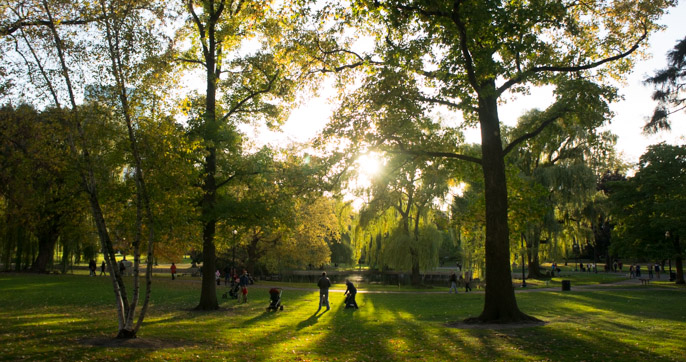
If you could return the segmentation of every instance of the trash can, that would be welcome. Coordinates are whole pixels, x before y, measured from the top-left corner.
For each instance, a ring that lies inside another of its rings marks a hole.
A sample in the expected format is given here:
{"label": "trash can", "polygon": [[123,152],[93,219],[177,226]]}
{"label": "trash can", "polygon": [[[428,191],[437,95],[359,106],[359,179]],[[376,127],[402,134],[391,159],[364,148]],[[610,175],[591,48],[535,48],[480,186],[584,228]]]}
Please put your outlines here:
{"label": "trash can", "polygon": [[676,273],[674,272],[670,272],[670,277],[669,281],[675,281],[676,279]]}
{"label": "trash can", "polygon": [[571,289],[571,281],[569,280],[562,280],[562,291],[570,291]]}

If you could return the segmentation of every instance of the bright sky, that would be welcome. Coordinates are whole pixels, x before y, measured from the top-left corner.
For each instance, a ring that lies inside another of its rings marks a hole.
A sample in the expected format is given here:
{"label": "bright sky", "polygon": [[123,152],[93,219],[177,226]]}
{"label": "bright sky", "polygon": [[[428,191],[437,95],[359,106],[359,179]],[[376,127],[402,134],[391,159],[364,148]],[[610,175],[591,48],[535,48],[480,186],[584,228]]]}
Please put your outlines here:
{"label": "bright sky", "polygon": [[[672,115],[672,131],[650,136],[642,135],[642,128],[647,118],[651,115],[655,105],[651,98],[652,89],[643,85],[643,80],[655,71],[666,67],[666,53],[673,48],[677,41],[686,36],[686,1],[683,1],[659,22],[666,25],[667,29],[650,37],[649,51],[653,58],[638,62],[633,72],[628,76],[626,85],[620,88],[620,92],[626,99],[611,106],[615,114],[608,128],[619,137],[617,147],[624,160],[635,163],[644,152],[647,146],[664,141],[671,144],[686,144],[686,113],[682,112]],[[293,111],[289,119],[282,129],[284,133],[278,134],[252,129],[243,130],[259,143],[283,144],[291,142],[306,142],[315,136],[324,126],[333,110],[333,104],[327,100],[327,96],[333,96],[332,86],[323,87],[322,96],[308,100],[299,108]],[[498,110],[502,124],[512,125],[516,124],[517,119],[524,111],[534,108],[545,109],[552,101],[550,89],[532,90],[532,94],[501,106]],[[467,132],[468,142],[479,142],[480,138],[478,128]]]}

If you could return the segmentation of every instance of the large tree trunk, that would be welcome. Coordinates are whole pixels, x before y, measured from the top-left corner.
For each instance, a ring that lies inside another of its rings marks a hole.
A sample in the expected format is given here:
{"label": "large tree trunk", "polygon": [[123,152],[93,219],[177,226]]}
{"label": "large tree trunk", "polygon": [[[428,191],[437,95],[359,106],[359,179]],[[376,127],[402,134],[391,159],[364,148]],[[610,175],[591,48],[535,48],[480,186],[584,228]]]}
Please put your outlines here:
{"label": "large tree trunk", "polygon": [[486,232],[485,250],[486,258],[486,283],[484,308],[480,316],[466,320],[467,322],[502,323],[537,320],[519,311],[511,281],[508,215],[507,190],[504,159],[497,109],[497,99],[494,94],[495,84],[491,79],[482,90],[483,95],[479,97],[479,116],[482,140],[482,164],[485,186]]}
{"label": "large tree trunk", "polygon": [[215,275],[216,261],[216,254],[214,241],[217,218],[215,214],[217,185],[215,180],[216,170],[216,146],[218,139],[219,125],[216,118],[216,100],[217,84],[220,75],[218,47],[215,29],[218,20],[224,8],[222,4],[217,10],[214,2],[204,3],[204,11],[209,11],[209,18],[206,24],[202,24],[195,14],[192,1],[187,4],[189,12],[193,14],[199,36],[204,40],[202,45],[205,62],[204,66],[206,75],[206,98],[204,120],[204,139],[207,143],[206,149],[207,153],[204,165],[203,195],[201,217],[203,221],[203,264],[202,271],[203,277],[200,302],[196,309],[201,310],[215,310],[219,308],[216,293]]}
{"label": "large tree trunk", "polygon": [[47,266],[52,262],[54,255],[54,250],[59,234],[59,221],[52,219],[50,219],[38,231],[38,248],[39,246],[38,254],[31,267],[31,271],[39,273],[48,273]]}

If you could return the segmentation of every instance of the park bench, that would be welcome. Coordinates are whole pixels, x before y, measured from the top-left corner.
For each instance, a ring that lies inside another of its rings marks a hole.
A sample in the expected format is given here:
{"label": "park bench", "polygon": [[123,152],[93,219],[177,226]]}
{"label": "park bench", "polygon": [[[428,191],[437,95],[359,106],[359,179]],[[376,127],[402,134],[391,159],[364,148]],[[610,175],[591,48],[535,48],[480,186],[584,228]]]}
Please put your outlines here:
{"label": "park bench", "polygon": [[642,285],[648,285],[650,280],[649,278],[639,278],[639,281],[640,279]]}

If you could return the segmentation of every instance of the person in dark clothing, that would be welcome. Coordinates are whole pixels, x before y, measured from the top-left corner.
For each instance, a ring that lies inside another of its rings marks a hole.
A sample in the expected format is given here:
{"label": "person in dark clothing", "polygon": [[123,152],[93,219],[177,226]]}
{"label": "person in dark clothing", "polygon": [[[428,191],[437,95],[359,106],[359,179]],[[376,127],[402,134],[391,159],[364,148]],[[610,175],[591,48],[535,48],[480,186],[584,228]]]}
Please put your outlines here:
{"label": "person in dark clothing", "polygon": [[345,300],[345,308],[353,308],[358,309],[358,306],[356,302],[355,297],[357,293],[357,290],[353,283],[349,280],[347,278],[345,282],[347,288],[345,292],[344,291],[344,295],[348,295],[347,296]]}
{"label": "person in dark clothing", "polygon": [[458,290],[457,289],[457,276],[455,272],[454,272],[450,275],[449,282],[450,282],[450,286],[449,293],[453,292],[453,289],[456,294],[457,294]]}
{"label": "person in dark clothing", "polygon": [[224,274],[224,281],[226,287],[230,282],[232,274],[232,268],[227,264],[224,268],[223,270]]}
{"label": "person in dark clothing", "polygon": [[89,262],[89,266],[90,274],[88,275],[92,276],[96,276],[96,271],[97,267],[96,262],[94,259],[91,259]]}
{"label": "person in dark clothing", "polygon": [[101,272],[100,276],[104,275],[105,273],[106,265],[104,260],[101,265]]}
{"label": "person in dark clothing", "polygon": [[327,312],[330,308],[328,296],[329,289],[331,285],[331,281],[329,279],[326,275],[326,272],[322,272],[322,275],[317,284],[320,290],[319,307],[317,311],[321,310],[322,306],[326,305]]}

